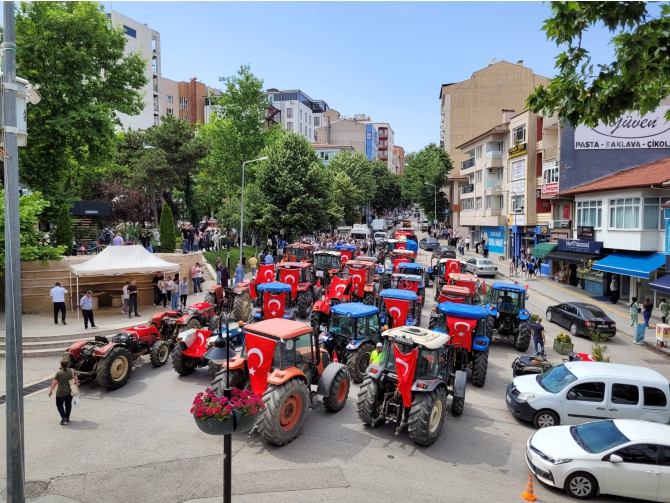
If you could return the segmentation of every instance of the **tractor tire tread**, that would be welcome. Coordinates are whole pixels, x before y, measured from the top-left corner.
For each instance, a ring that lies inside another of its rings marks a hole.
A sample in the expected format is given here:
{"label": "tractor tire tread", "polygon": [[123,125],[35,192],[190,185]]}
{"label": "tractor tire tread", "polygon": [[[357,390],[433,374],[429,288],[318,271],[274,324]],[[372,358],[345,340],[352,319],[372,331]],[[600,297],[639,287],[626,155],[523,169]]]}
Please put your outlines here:
{"label": "tractor tire tread", "polygon": [[376,418],[376,407],[375,407],[380,388],[378,383],[370,377],[366,377],[360,387],[360,390],[357,396],[357,412],[359,417],[363,423],[374,428],[373,423]]}
{"label": "tractor tire tread", "polygon": [[[431,446],[437,439],[441,431],[446,415],[446,391],[441,387],[432,391],[424,393],[416,393],[413,399],[408,419],[408,433],[410,438],[416,443],[423,446]],[[434,404],[438,400],[442,401],[442,416],[440,419],[440,424],[434,432],[430,432],[429,424]]]}
{"label": "tractor tire tread", "polygon": [[[266,440],[275,445],[282,446],[287,444],[296,438],[303,426],[309,406],[309,394],[305,383],[298,378],[294,378],[278,386],[269,385],[263,395],[263,400],[266,406],[257,423],[258,433]],[[282,406],[286,398],[296,392],[302,394],[303,408],[300,418],[294,427],[290,432],[282,432],[280,425],[280,415]]]}
{"label": "tractor tire tread", "polygon": [[[98,364],[97,381],[100,386],[105,388],[108,390],[115,390],[125,386],[130,376],[132,369],[132,363],[133,359],[129,350],[122,346],[115,346],[106,354]],[[117,358],[122,356],[127,359],[127,371],[125,375],[120,381],[114,381],[111,376],[111,365]]]}
{"label": "tractor tire tread", "polygon": [[375,346],[371,343],[367,342],[362,344],[356,349],[349,353],[347,357],[347,371],[353,382],[357,384],[363,382],[366,376],[364,373],[359,372],[359,363],[366,351],[371,353]]}
{"label": "tractor tire tread", "polygon": [[[160,367],[166,364],[169,358],[169,344],[167,341],[159,340],[153,344],[150,354],[150,361],[153,367]],[[165,358],[161,360],[161,352],[165,347]]]}
{"label": "tractor tire tread", "polygon": [[485,383],[487,374],[488,361],[489,353],[489,347],[485,351],[476,351],[474,357],[472,372],[472,384],[477,387],[483,387]]}
{"label": "tractor tire tread", "polygon": [[[346,404],[347,399],[351,385],[351,378],[345,369],[340,369],[335,376],[331,384],[330,389],[329,396],[323,398],[324,408],[331,412],[337,412],[343,409]],[[347,382],[347,392],[342,402],[337,402],[337,396],[340,385],[343,380]]]}
{"label": "tractor tire tread", "polygon": [[189,357],[184,357],[183,351],[187,349],[185,343],[179,342],[173,351],[172,358],[172,364],[174,369],[179,375],[183,376],[188,375],[194,372],[196,368],[196,363],[197,362],[193,361],[193,365],[187,365],[186,359],[195,360]]}

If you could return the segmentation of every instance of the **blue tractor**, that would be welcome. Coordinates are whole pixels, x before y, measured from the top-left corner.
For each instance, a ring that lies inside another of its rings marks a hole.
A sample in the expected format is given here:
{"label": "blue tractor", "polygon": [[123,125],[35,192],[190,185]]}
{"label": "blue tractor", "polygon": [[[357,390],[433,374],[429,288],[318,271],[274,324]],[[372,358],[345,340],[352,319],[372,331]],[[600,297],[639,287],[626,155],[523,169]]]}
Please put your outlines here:
{"label": "blue tractor", "polygon": [[516,283],[495,282],[491,287],[489,301],[486,305],[488,315],[487,324],[487,334],[491,341],[495,330],[503,340],[513,340],[515,349],[524,352],[529,348],[531,339],[531,328],[530,313],[525,307],[525,301],[528,297],[525,287]]}
{"label": "blue tractor", "polygon": [[478,387],[483,387],[485,383],[487,372],[490,340],[487,334],[487,324],[488,314],[487,309],[482,306],[455,303],[451,302],[442,302],[436,308],[437,316],[431,320],[432,330],[437,332],[448,333],[450,337],[449,345],[454,347],[455,356],[454,369],[464,371],[468,368],[472,369],[472,384]]}
{"label": "blue tractor", "polygon": [[419,327],[421,322],[421,305],[419,297],[413,291],[391,288],[382,291],[379,295],[380,299],[380,310],[382,322],[389,328],[404,326],[414,326]]}
{"label": "blue tractor", "polygon": [[361,303],[343,303],[331,307],[327,331],[320,335],[321,347],[327,350],[332,361],[336,359],[347,366],[347,370],[353,382],[358,383],[362,382],[366,375],[366,370],[369,365],[370,355],[377,343],[381,341],[381,335],[382,331],[379,312],[377,307]]}

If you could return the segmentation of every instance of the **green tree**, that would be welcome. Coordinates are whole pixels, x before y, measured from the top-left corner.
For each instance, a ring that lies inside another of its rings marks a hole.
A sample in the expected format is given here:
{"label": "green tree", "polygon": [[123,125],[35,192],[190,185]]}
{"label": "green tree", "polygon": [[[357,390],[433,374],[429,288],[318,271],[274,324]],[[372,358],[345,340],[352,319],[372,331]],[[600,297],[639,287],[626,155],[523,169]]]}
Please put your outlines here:
{"label": "green tree", "polygon": [[328,165],[329,169],[345,173],[350,179],[354,189],[350,196],[354,199],[354,203],[360,206],[366,205],[375,195],[375,180],[371,163],[369,163],[365,154],[355,151],[345,150],[338,153],[329,161]]}
{"label": "green tree", "polygon": [[126,40],[122,26],[113,26],[104,13],[103,6],[95,2],[22,2],[16,14],[17,74],[37,87],[42,98],[40,102],[27,107],[28,145],[20,149],[20,179],[34,190],[39,190],[51,204],[50,208],[56,208],[72,197],[78,197],[83,174],[111,161],[115,141],[114,128],[117,111],[135,116],[143,107],[143,96],[140,90],[148,81],[145,75],[146,63],[138,53],[124,54]]}
{"label": "green tree", "polygon": [[387,164],[378,160],[371,162],[372,173],[376,187],[373,198],[370,204],[378,216],[385,210],[391,210],[401,205],[402,199],[400,181],[399,177],[389,171]]}
{"label": "green tree", "polygon": [[[565,2],[551,2],[551,17],[546,20],[543,27],[548,39],[556,42],[557,46],[567,45],[566,49],[555,57],[558,74],[547,87],[539,86],[527,101],[527,107],[536,113],[555,114],[574,125],[583,124],[594,128],[600,121],[611,124],[628,112],[637,111],[644,114],[656,109],[662,100],[670,95],[670,5],[659,4],[660,13],[650,18],[646,2],[578,2]],[[612,32],[611,44],[614,49],[614,61],[605,64],[592,65],[589,51],[582,44],[583,35],[588,29],[602,24]],[[670,110],[665,117],[670,121]]]}
{"label": "green tree", "polygon": [[342,171],[334,170],[330,165],[325,168],[328,175],[324,180],[324,186],[328,186],[328,198],[327,203],[328,223],[333,230],[338,227],[343,220],[345,225],[350,226],[359,221],[360,217],[360,213],[357,209],[356,201],[350,196],[357,191],[348,175]]}
{"label": "green tree", "polygon": [[72,225],[68,204],[62,204],[59,210],[56,222],[56,227],[53,233],[54,244],[58,246],[65,246],[65,255],[72,255],[74,238],[73,234]]}
{"label": "green tree", "polygon": [[326,228],[328,224],[327,206],[328,202],[328,186],[324,181],[328,179],[328,172],[318,158],[311,144],[302,136],[295,133],[286,133],[264,150],[262,154],[268,156],[268,160],[258,164],[256,175],[260,192],[264,200],[264,204],[257,222],[258,227],[264,230],[265,234],[282,230],[286,239]]}
{"label": "green tree", "polygon": [[[403,198],[420,205],[430,220],[435,219],[435,204],[437,207],[437,219],[441,220],[447,205],[446,195],[441,191],[445,184],[452,167],[451,159],[445,151],[433,142],[416,153],[409,153],[405,159],[406,164],[401,181]],[[437,193],[434,192],[437,186]]]}
{"label": "green tree", "polygon": [[162,207],[159,229],[161,245],[161,251],[164,253],[173,253],[176,247],[175,228],[175,224],[173,215],[169,205],[165,202]]}

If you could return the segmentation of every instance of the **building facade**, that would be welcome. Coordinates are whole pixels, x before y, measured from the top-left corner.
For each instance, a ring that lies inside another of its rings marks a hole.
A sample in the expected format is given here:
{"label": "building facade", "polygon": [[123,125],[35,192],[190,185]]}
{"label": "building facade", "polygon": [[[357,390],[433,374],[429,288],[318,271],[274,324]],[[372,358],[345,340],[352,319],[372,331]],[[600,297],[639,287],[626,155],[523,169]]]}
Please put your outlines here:
{"label": "building facade", "polygon": [[404,148],[398,145],[393,145],[393,157],[392,162],[393,168],[392,172],[398,176],[402,176],[404,170],[405,164],[405,153]]}
{"label": "building facade", "polygon": [[281,124],[287,131],[293,131],[302,135],[311,143],[315,143],[316,141],[314,132],[323,125],[323,114],[329,109],[327,103],[322,100],[313,100],[300,90],[291,90],[281,91],[273,88],[267,90],[266,93],[270,105],[268,113],[273,119],[274,123]]}
{"label": "building facade", "polygon": [[220,96],[220,91],[210,87],[199,81],[195,78],[191,78],[190,81],[174,81],[163,77],[163,101],[162,105],[163,115],[171,115],[187,122],[205,124],[209,122],[211,111],[211,97]]}
{"label": "building facade", "polygon": [[318,157],[322,160],[323,164],[327,165],[334,155],[340,152],[345,151],[354,151],[353,147],[346,145],[339,145],[317,144],[313,144],[313,148],[314,148]]}

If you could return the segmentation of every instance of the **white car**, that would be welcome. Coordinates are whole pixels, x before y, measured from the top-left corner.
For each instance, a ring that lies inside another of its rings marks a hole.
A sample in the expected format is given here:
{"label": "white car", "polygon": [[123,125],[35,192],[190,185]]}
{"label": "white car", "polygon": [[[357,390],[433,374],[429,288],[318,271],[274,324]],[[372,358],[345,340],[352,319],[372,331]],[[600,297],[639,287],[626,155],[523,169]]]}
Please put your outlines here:
{"label": "white car", "polygon": [[475,274],[479,276],[491,276],[495,277],[498,273],[498,269],[496,265],[491,260],[482,258],[474,258],[467,261],[466,265],[466,269],[468,273]]}
{"label": "white car", "polygon": [[531,471],[542,483],[565,490],[569,495],[579,499],[586,499],[598,494],[608,494],[661,502],[670,502],[670,425],[636,420],[617,419],[592,422],[576,426],[557,426],[539,430],[529,438],[526,447],[526,461]]}

